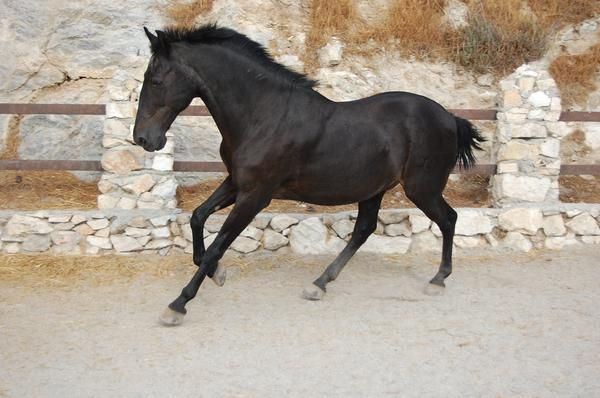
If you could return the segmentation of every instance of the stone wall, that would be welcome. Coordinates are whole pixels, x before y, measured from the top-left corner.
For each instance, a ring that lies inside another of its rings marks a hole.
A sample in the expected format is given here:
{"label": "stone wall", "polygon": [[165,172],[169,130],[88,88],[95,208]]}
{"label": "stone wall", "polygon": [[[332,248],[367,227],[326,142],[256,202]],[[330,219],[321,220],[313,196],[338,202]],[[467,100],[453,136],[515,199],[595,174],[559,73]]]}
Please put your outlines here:
{"label": "stone wall", "polygon": [[[191,214],[170,210],[107,210],[92,212],[45,211],[24,213],[0,211],[0,248],[5,254],[26,253],[45,253],[75,255],[120,254],[143,253],[166,255],[170,253],[192,253],[192,236],[189,222]],[[507,209],[459,209],[454,244],[459,249],[490,247],[502,250],[528,252],[533,249],[560,249],[567,245],[600,244],[600,205],[554,205],[539,207],[518,207]],[[335,214],[313,215],[259,214],[231,246],[230,250],[245,254],[260,250],[289,250],[301,254],[338,254],[350,237],[356,217],[355,211]],[[441,252],[441,232],[418,209],[403,210],[384,210],[380,212],[377,230],[360,250],[392,255],[410,252]],[[223,215],[215,215],[209,219],[204,231],[206,245],[213,241],[224,219]]]}

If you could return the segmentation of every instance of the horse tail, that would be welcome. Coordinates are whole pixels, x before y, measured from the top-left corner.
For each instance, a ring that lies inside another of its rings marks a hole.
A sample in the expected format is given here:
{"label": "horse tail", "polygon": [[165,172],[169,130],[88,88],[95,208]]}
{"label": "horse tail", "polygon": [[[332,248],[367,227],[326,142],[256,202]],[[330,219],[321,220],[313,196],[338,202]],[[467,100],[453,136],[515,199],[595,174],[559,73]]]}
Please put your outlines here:
{"label": "horse tail", "polygon": [[475,157],[473,153],[473,149],[482,150],[480,143],[486,141],[476,127],[469,121],[460,117],[455,116],[455,120],[457,128],[457,137],[458,149],[456,159],[457,164],[462,168],[467,169],[472,167],[475,165],[476,161]]}

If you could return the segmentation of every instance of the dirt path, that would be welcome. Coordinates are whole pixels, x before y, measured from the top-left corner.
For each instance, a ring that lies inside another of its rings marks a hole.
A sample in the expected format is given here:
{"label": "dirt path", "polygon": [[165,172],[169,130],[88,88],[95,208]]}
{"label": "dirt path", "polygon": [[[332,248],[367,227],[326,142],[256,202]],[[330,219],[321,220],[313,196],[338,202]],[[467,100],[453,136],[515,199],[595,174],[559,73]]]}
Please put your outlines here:
{"label": "dirt path", "polygon": [[399,260],[358,254],[321,302],[308,302],[298,298],[304,284],[317,276],[328,258],[304,258],[293,267],[285,256],[280,268],[266,269],[263,257],[251,256],[249,271],[231,267],[230,278],[223,289],[207,283],[191,305],[184,324],[176,329],[158,326],[157,315],[188,279],[191,268],[184,268],[169,278],[136,277],[128,281],[92,287],[83,282],[69,288],[37,288],[27,281],[0,282],[0,397],[439,397],[600,397],[600,304],[598,246],[553,253],[543,252],[536,255],[494,255],[490,252],[456,256],[456,269],[445,297],[431,297],[421,294],[425,282],[434,272],[437,256],[405,256]]}

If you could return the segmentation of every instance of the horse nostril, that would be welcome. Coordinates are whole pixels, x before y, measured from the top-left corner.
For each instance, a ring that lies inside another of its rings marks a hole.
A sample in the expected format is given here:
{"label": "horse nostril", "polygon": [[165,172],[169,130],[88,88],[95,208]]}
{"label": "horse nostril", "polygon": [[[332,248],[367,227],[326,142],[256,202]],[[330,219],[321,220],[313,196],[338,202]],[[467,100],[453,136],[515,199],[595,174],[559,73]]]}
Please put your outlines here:
{"label": "horse nostril", "polygon": [[137,144],[141,146],[145,146],[147,142],[147,140],[145,138],[141,137],[137,137]]}

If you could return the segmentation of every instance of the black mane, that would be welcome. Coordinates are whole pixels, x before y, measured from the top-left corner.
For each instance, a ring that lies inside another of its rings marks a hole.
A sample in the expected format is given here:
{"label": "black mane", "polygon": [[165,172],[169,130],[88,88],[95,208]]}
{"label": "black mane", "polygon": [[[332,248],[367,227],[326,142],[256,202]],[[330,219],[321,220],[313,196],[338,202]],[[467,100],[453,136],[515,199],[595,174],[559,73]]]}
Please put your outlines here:
{"label": "black mane", "polygon": [[200,43],[215,45],[232,48],[237,52],[245,55],[249,58],[255,60],[278,76],[295,86],[307,88],[314,88],[318,82],[311,79],[304,74],[293,71],[285,66],[276,62],[262,45],[252,40],[246,36],[232,29],[219,27],[215,24],[208,24],[194,28],[184,28],[172,27],[168,28],[163,32],[159,32],[159,40],[156,44],[151,46],[151,50],[155,54],[159,53],[168,54],[170,44],[177,42]]}

